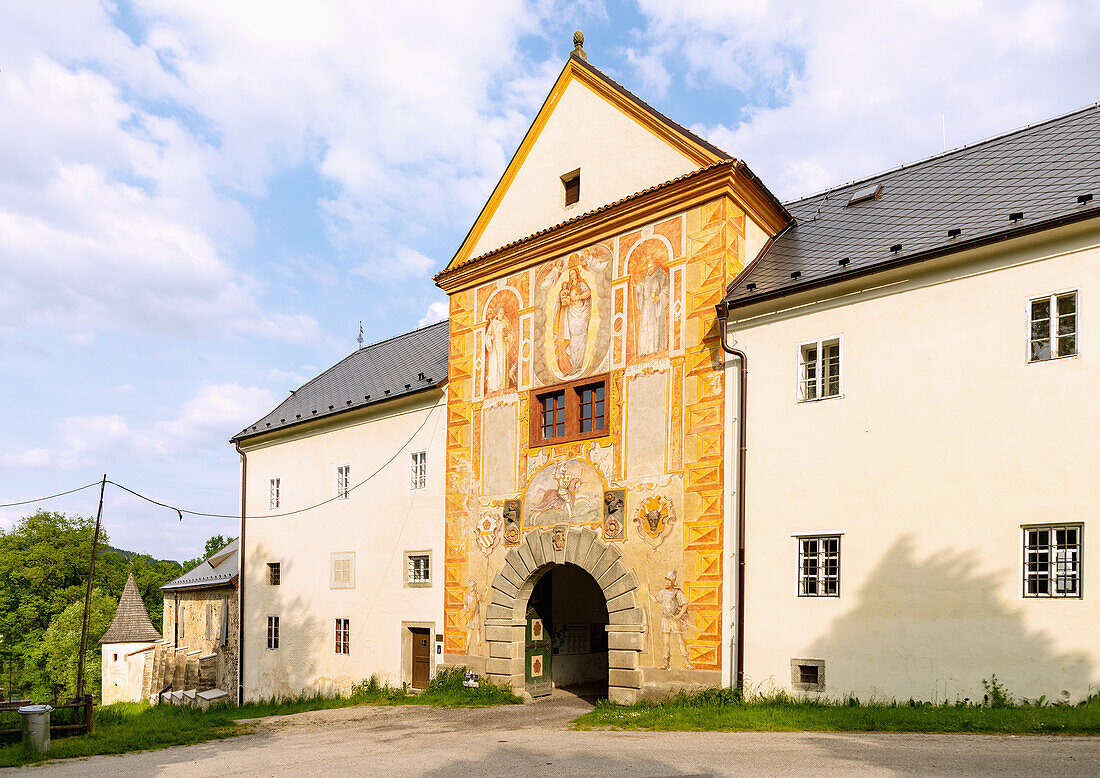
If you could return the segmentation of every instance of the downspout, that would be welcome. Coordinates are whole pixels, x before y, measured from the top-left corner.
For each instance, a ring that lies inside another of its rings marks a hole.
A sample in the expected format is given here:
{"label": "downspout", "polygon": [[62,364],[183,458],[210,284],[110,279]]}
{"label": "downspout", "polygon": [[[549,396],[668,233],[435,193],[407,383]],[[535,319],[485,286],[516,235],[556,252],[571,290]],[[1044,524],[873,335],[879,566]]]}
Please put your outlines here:
{"label": "downspout", "polygon": [[736,526],[737,544],[736,637],[735,642],[736,689],[744,690],[744,651],[745,527],[746,436],[747,424],[747,356],[743,351],[731,347],[727,341],[727,329],[728,307],[723,303],[716,306],[720,332],[721,350],[737,359],[740,364],[740,377],[738,389],[738,457],[736,489],[737,493],[737,522]]}
{"label": "downspout", "polygon": [[173,623],[174,629],[173,644],[173,648],[178,648],[179,628],[179,610],[178,591],[173,591]]}
{"label": "downspout", "polygon": [[244,704],[244,679],[245,613],[245,577],[244,572],[245,554],[247,458],[236,439],[234,445],[241,459],[241,476],[240,519],[238,549],[238,680],[237,698],[239,707]]}

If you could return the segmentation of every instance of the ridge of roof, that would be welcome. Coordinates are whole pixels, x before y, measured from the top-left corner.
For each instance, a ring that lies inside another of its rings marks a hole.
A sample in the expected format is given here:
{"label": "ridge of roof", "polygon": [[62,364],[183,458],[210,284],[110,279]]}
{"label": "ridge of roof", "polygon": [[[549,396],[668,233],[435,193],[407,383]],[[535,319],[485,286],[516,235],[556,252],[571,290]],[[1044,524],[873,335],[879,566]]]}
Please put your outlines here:
{"label": "ridge of roof", "polygon": [[[191,588],[200,588],[229,583],[236,579],[239,571],[238,558],[239,538],[236,538],[212,553],[192,569],[161,586],[161,590],[175,590]],[[220,563],[215,567],[212,563],[216,558]]]}
{"label": "ridge of roof", "polygon": [[115,643],[128,643],[155,642],[161,640],[162,636],[152,624],[131,571],[124,586],[112,623],[100,639],[100,644]]}
{"label": "ridge of roof", "polygon": [[1041,121],[1029,124],[977,140],[967,144],[890,168],[875,173],[826,188],[782,203],[786,207],[794,207],[800,203],[818,198],[851,187],[856,187],[895,173],[933,163],[948,158],[952,158],[963,153],[1009,140],[1022,133],[1039,129],[1043,127],[1095,109],[1100,108],[1100,102],[1096,102]]}

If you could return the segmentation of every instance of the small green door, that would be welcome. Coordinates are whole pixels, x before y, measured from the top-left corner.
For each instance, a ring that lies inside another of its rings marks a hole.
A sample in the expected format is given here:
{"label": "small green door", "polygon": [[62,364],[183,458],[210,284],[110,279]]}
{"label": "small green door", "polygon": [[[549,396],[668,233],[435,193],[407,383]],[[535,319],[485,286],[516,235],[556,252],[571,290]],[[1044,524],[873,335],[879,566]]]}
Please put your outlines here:
{"label": "small green door", "polygon": [[525,689],[534,698],[550,695],[552,688],[551,660],[552,652],[548,625],[533,607],[528,607],[526,617],[525,662]]}

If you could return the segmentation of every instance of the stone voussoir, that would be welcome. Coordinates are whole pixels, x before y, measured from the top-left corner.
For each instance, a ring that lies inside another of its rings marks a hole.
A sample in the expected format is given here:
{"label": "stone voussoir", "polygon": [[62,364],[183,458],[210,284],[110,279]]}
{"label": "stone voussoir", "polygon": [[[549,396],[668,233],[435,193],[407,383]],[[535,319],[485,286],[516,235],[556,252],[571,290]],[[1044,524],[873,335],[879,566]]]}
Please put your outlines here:
{"label": "stone voussoir", "polygon": [[645,617],[644,610],[638,607],[609,613],[609,623],[613,625],[620,624],[642,624]]}
{"label": "stone voussoir", "polygon": [[620,595],[611,599],[607,600],[607,608],[609,613],[626,610],[633,608],[637,605],[634,591],[628,591]]}
{"label": "stone voussoir", "polygon": [[553,559],[547,560],[544,555],[542,542],[540,537],[542,533],[536,530],[528,534],[524,541],[524,545],[528,548],[530,554],[535,562],[533,570],[543,567],[547,562]]}
{"label": "stone voussoir", "polygon": [[492,581],[492,588],[505,593],[514,600],[518,593],[518,586],[513,585],[504,575],[499,573]]}
{"label": "stone voussoir", "polygon": [[634,573],[626,570],[626,574],[603,589],[603,593],[608,600],[615,598],[624,593],[635,591],[638,587],[637,579]]}
{"label": "stone voussoir", "polygon": [[615,560],[597,579],[597,583],[606,594],[609,587],[627,575],[628,572],[626,567],[621,560]]}

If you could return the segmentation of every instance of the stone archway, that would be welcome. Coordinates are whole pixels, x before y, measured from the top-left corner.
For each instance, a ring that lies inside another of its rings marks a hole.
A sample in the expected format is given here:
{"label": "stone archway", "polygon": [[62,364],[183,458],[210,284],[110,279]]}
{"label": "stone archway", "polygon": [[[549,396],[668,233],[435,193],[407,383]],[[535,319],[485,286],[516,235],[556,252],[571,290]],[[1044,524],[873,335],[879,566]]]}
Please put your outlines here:
{"label": "stone archway", "polygon": [[619,548],[602,541],[597,533],[591,529],[559,526],[551,529],[530,531],[520,545],[509,550],[502,568],[492,581],[492,598],[486,610],[485,636],[490,651],[485,670],[490,679],[520,689],[524,686],[524,638],[526,623],[525,613],[528,600],[535,585],[544,572],[555,565],[573,564],[587,571],[598,584],[607,602],[608,618],[608,696],[612,702],[631,703],[639,700],[641,685],[640,655],[645,635],[645,611],[636,603],[637,577],[623,564]]}

